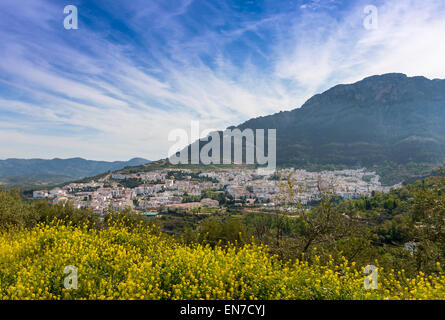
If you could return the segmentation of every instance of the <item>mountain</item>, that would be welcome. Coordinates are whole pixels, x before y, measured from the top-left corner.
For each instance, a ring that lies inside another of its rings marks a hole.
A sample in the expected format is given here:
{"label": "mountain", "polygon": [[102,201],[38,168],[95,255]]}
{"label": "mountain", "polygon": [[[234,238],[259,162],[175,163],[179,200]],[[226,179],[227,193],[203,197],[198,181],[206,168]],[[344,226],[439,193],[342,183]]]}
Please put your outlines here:
{"label": "mountain", "polygon": [[[408,77],[403,74],[392,73],[368,77],[353,84],[341,84],[311,98],[299,108],[249,120],[237,126],[228,128],[251,129],[277,129],[277,166],[302,168],[311,170],[367,167],[375,170],[381,175],[383,184],[394,184],[402,181],[420,178],[430,175],[432,170],[443,163],[445,158],[445,80],[430,80],[424,77]],[[149,164],[126,168],[125,172],[147,171],[170,166],[165,159]],[[200,148],[208,142],[200,141]]]}
{"label": "mountain", "polygon": [[[360,167],[374,168],[382,177],[385,184],[397,183],[409,178],[425,176],[435,167],[443,163],[445,156],[445,80],[430,80],[424,77],[408,77],[404,74],[393,73],[371,76],[352,84],[341,84],[311,98],[299,108],[249,120],[237,126],[229,127],[231,129],[276,129],[277,137],[277,165],[284,167],[289,166],[313,170]],[[200,148],[208,142],[200,141]]]}
{"label": "mountain", "polygon": [[298,166],[334,164],[350,166],[361,165],[365,166],[380,165],[386,162],[398,164],[417,163],[441,163],[445,157],[445,80],[430,80],[424,77],[409,77],[405,75],[395,73],[369,77],[353,84],[338,85],[309,99],[301,108],[268,116],[252,119],[238,126],[240,129],[249,128],[256,129],[277,128],[277,164]]}
{"label": "mountain", "polygon": [[134,158],[128,161],[117,161],[113,162],[88,160],[80,158],[61,159],[56,158],[51,160],[41,159],[12,159],[0,160],[0,183],[9,185],[28,184],[57,183],[99,174],[105,172],[118,170],[128,166],[137,166],[151,161],[141,158]]}

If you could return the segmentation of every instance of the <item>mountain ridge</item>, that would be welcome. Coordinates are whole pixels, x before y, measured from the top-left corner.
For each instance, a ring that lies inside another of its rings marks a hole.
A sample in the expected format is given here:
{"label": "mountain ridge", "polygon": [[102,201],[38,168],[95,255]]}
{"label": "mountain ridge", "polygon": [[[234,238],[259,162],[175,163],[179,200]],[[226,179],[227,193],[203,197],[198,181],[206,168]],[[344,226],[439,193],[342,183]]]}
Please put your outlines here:
{"label": "mountain ridge", "polygon": [[[398,144],[417,140],[409,137],[418,137],[418,140],[433,142],[441,146],[432,152],[425,152],[421,146],[415,146],[416,151],[404,148],[397,150],[399,157],[394,154],[388,154],[388,150],[379,150],[380,160],[366,161],[366,157],[344,161],[333,161],[329,157],[322,159],[312,154],[307,160],[322,164],[334,163],[352,165],[357,161],[371,165],[386,160],[403,162],[402,156],[407,161],[424,162],[441,162],[445,156],[445,130],[437,119],[445,119],[445,80],[430,80],[424,77],[407,77],[406,75],[393,73],[377,76],[371,76],[352,84],[334,86],[322,93],[313,96],[304,103],[301,108],[249,120],[236,127],[241,129],[250,128],[277,129],[277,159],[279,163],[287,163],[282,148],[292,148],[291,139],[308,148],[315,146],[323,148],[330,144],[343,145],[363,143],[373,145],[378,143],[380,149],[391,148]],[[295,150],[287,154],[294,156],[296,164],[303,164],[302,153]],[[331,153],[334,150],[325,150],[324,155]],[[365,152],[364,156],[369,156],[369,152]],[[343,152],[346,156],[349,152]],[[386,155],[381,156],[382,151]]]}
{"label": "mountain ridge", "polygon": [[4,160],[0,160],[0,183],[8,185],[18,185],[22,182],[27,184],[51,182],[52,183],[57,183],[96,175],[104,172],[122,169],[128,166],[135,166],[151,162],[143,158],[133,158],[128,161],[103,161],[89,160],[79,157],[63,159],[60,158],[46,159],[35,158],[31,159],[9,158]]}

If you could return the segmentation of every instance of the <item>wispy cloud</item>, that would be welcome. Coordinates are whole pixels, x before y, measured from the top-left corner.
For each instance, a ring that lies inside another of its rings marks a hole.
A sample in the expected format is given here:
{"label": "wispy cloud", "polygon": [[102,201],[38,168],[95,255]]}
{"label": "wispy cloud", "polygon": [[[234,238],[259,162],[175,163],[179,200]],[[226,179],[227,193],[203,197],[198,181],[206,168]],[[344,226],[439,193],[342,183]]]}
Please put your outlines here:
{"label": "wispy cloud", "polygon": [[265,1],[260,3],[248,1],[228,1],[208,2],[187,0],[165,1],[94,1],[71,1],[79,8],[79,30],[63,30],[63,5],[58,1],[43,0],[23,1],[3,0],[0,6],[0,157],[58,157],[81,156],[94,159],[116,160],[139,156],[155,159],[166,156],[169,146],[167,139],[169,131],[176,128],[188,129],[191,120],[199,120],[202,128],[222,128],[245,121],[249,118],[298,107],[310,96],[338,83],[355,81],[369,75],[394,72],[445,78],[445,45],[442,39],[445,28],[445,9],[441,0],[411,1],[381,1],[376,4],[379,11],[379,29],[367,30],[362,26],[366,2],[322,1]]}

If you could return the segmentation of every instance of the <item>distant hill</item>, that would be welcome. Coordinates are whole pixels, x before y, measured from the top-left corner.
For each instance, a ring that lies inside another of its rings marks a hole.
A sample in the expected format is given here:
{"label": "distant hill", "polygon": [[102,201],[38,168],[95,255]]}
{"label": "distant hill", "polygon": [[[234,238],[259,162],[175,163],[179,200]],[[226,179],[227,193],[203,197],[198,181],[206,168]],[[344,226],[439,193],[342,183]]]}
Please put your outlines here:
{"label": "distant hill", "polygon": [[113,162],[88,160],[80,158],[62,159],[56,158],[51,160],[39,159],[14,159],[0,160],[0,184],[13,185],[30,184],[53,184],[95,175],[105,172],[118,170],[130,166],[137,166],[151,161],[141,158],[134,158],[128,161],[117,161]]}

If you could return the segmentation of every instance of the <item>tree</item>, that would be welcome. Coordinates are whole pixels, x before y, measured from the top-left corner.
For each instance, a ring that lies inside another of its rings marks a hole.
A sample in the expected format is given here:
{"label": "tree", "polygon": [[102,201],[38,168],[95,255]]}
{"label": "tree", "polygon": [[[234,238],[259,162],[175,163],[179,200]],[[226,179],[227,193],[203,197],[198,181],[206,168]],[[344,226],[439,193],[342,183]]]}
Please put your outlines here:
{"label": "tree", "polygon": [[414,191],[414,198],[412,207],[410,208],[410,212],[413,238],[416,243],[415,255],[417,263],[417,270],[425,269],[428,266],[434,269],[434,262],[441,260],[443,263],[445,259],[445,198],[443,194],[445,191],[445,178],[434,178],[429,182],[433,182],[433,187],[424,187]]}
{"label": "tree", "polygon": [[285,224],[286,216],[293,214],[298,214],[302,209],[302,205],[300,201],[296,201],[296,197],[301,188],[297,187],[296,180],[293,176],[295,171],[291,171],[288,175],[284,177],[280,175],[279,179],[275,180],[279,191],[274,200],[275,202],[275,208],[276,246],[279,247],[283,234],[283,228]]}

